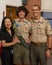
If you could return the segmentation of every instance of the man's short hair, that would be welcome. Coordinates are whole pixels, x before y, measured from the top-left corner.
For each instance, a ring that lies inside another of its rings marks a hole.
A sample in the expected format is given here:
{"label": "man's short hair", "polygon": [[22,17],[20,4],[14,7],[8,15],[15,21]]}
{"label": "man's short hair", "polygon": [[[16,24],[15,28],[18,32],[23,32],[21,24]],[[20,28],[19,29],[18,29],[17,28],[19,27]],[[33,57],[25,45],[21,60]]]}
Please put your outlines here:
{"label": "man's short hair", "polygon": [[33,7],[37,6],[39,9],[40,10],[41,10],[40,6],[37,4],[36,4],[32,6],[35,6]]}

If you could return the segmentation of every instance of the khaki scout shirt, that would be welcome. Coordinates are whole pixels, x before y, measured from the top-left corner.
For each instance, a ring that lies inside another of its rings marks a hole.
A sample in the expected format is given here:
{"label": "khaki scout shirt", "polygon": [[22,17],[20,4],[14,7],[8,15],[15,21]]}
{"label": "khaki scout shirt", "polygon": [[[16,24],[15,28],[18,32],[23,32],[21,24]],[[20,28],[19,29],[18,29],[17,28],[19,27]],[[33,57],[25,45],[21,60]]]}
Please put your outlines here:
{"label": "khaki scout shirt", "polygon": [[[30,22],[27,20],[25,18],[23,22],[22,21],[20,21],[20,19],[15,19],[15,22],[13,27],[17,27],[18,29],[16,31],[19,32],[25,40],[26,42],[29,40],[29,33],[30,33],[30,29],[31,29],[31,22]],[[15,24],[17,24],[17,26]],[[15,29],[14,30],[15,30]]]}
{"label": "khaki scout shirt", "polygon": [[49,20],[47,20],[42,17],[40,17],[40,20],[34,20],[36,19],[31,20],[33,19],[29,20],[32,22],[32,26],[31,39],[32,42],[38,43],[43,42],[41,43],[47,42],[47,36],[52,34],[51,29],[51,27],[48,21]]}

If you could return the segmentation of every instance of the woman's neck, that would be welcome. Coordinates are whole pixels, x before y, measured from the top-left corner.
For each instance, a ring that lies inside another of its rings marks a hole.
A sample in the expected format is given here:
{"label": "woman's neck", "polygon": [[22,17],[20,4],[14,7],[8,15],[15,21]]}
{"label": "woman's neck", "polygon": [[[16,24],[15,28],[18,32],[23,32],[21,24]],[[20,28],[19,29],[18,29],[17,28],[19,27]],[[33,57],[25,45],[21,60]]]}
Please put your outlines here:
{"label": "woman's neck", "polygon": [[7,31],[11,31],[11,29],[6,29]]}
{"label": "woman's neck", "polygon": [[11,29],[6,29],[11,36],[12,34],[11,33]]}

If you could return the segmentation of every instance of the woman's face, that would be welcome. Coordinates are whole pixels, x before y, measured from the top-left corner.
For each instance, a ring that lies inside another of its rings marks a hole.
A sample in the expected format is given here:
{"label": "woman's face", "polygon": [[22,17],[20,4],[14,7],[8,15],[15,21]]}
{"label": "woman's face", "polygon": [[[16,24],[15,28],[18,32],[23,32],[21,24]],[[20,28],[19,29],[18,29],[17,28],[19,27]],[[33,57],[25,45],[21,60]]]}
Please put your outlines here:
{"label": "woman's face", "polygon": [[8,18],[6,19],[5,20],[5,24],[4,22],[6,29],[10,29],[12,25],[12,24],[9,18]]}
{"label": "woman's face", "polygon": [[24,18],[25,16],[25,12],[22,10],[18,13],[19,17],[20,18]]}

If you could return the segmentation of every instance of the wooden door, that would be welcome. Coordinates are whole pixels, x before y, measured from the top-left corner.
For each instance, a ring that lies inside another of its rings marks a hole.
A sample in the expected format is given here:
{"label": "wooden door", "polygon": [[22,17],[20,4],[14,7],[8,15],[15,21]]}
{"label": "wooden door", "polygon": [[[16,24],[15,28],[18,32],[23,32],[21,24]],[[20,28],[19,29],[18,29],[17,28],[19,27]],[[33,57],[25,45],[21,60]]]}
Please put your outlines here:
{"label": "wooden door", "polygon": [[17,7],[11,6],[6,6],[6,16],[8,16],[12,18],[13,19],[17,18],[16,13],[16,11]]}

